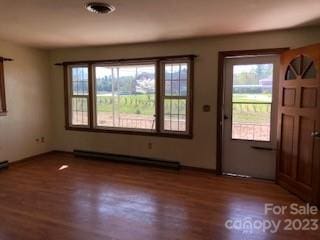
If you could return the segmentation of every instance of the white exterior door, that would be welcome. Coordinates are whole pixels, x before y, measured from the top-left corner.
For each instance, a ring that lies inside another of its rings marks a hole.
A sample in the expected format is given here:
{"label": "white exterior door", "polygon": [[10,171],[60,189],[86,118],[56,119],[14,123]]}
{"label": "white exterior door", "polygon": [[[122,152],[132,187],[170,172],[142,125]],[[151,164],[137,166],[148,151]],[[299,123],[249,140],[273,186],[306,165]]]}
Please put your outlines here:
{"label": "white exterior door", "polygon": [[239,57],[226,59],[225,65],[224,94],[224,113],[223,154],[222,169],[224,173],[248,176],[267,179],[275,179],[276,169],[276,128],[277,114],[278,80],[279,56],[273,55],[271,56]]}

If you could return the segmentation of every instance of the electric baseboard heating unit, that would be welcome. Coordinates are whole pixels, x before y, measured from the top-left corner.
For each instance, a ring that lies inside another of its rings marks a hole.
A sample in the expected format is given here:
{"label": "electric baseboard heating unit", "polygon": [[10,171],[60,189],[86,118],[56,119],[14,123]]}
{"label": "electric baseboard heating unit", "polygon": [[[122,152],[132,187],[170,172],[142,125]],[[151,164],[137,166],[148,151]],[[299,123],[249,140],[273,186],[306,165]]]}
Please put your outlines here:
{"label": "electric baseboard heating unit", "polygon": [[78,150],[74,150],[74,155],[77,157],[88,157],[107,160],[109,161],[127,163],[146,165],[149,165],[161,167],[174,169],[178,170],[181,166],[179,162],[173,161],[167,161],[142,157],[132,156],[114,154],[106,153],[102,153],[90,151]]}
{"label": "electric baseboard heating unit", "polygon": [[7,169],[9,166],[9,162],[7,161],[0,161],[0,169]]}

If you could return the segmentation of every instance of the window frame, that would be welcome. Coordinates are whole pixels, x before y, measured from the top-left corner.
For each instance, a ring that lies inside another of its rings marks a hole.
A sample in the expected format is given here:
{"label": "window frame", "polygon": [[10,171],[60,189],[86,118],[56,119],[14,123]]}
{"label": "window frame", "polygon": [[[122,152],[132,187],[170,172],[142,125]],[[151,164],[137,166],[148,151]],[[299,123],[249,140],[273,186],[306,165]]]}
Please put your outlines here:
{"label": "window frame", "polygon": [[[193,139],[193,87],[194,61],[195,55],[183,55],[181,56],[157,57],[130,59],[108,60],[84,61],[66,62],[56,65],[62,65],[64,69],[65,107],[65,129],[75,131],[98,132],[135,135],[141,135],[167,137]],[[149,64],[155,64],[155,130],[143,129],[110,127],[98,126],[97,119],[95,75],[95,66],[116,66],[139,65],[146,65]],[[187,111],[186,119],[187,123],[185,132],[177,131],[164,130],[163,127],[164,116],[162,111],[164,103],[162,105],[162,92],[164,79],[161,73],[166,63],[188,63],[188,82]],[[88,125],[72,125],[72,95],[70,95],[72,88],[71,84],[70,69],[79,66],[88,66]]]}
{"label": "window frame", "polygon": [[[68,112],[70,121],[69,124],[70,127],[79,128],[86,128],[90,127],[90,114],[89,107],[90,103],[89,86],[90,88],[89,79],[89,72],[90,70],[89,65],[83,64],[77,64],[75,65],[69,65],[68,68],[67,72],[68,74],[68,99],[69,97],[68,106]],[[79,67],[77,68],[83,67],[87,67],[88,69],[88,94],[86,95],[74,95],[73,91],[72,80],[72,69]],[[88,123],[87,125],[73,124],[72,104],[73,97],[74,98],[83,98],[87,99],[88,119]]]}
{"label": "window frame", "polygon": [[5,92],[5,88],[4,71],[4,60],[1,56],[0,58],[0,116],[6,116],[7,114],[6,96]]}
{"label": "window frame", "polygon": [[[156,133],[157,131],[157,106],[158,103],[157,94],[158,89],[157,84],[157,62],[155,61],[142,61],[138,62],[123,62],[116,64],[118,63],[99,63],[93,64],[93,69],[92,67],[93,75],[92,81],[93,85],[92,93],[93,91],[93,108],[92,106],[93,112],[93,126],[94,128],[99,130],[116,131],[126,131],[139,132],[152,133]],[[146,129],[118,127],[104,126],[99,126],[97,120],[97,114],[98,116],[97,110],[97,106],[96,101],[97,103],[96,84],[96,78],[95,67],[99,66],[106,67],[113,67],[134,66],[142,66],[144,65],[154,65],[155,69],[155,117],[155,129]]]}
{"label": "window frame", "polygon": [[[161,61],[160,69],[161,73],[160,74],[160,79],[163,81],[160,81],[160,102],[161,118],[160,122],[161,132],[168,133],[183,134],[188,135],[190,130],[191,120],[188,116],[190,116],[191,112],[192,92],[191,86],[192,78],[191,71],[193,67],[191,66],[192,62],[191,60],[170,59],[172,60],[167,60]],[[187,64],[188,68],[187,79],[187,95],[185,96],[166,96],[166,89],[165,70],[166,64]],[[164,103],[166,99],[177,100],[186,100],[186,131],[182,131],[166,130],[165,127],[165,108],[164,110],[165,103]]]}

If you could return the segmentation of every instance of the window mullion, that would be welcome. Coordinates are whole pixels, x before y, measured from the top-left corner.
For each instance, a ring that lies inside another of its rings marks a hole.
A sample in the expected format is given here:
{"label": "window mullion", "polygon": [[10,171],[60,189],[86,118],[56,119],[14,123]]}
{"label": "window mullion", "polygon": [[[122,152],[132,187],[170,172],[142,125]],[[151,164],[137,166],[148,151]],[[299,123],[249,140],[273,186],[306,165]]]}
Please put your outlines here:
{"label": "window mullion", "polygon": [[157,61],[156,64],[156,114],[155,118],[156,124],[156,132],[159,133],[161,132],[161,127],[164,123],[164,109],[163,104],[164,106],[164,101],[163,97],[162,97],[164,93],[163,84],[162,82],[164,78],[162,77],[163,73],[162,67],[160,61]]}
{"label": "window mullion", "polygon": [[112,88],[112,126],[114,127],[116,126],[115,121],[115,79],[114,72],[116,68],[117,70],[117,67],[112,67],[112,86],[111,84]]}
{"label": "window mullion", "polygon": [[188,98],[188,96],[164,96],[165,99],[178,100],[187,100]]}
{"label": "window mullion", "polygon": [[93,65],[91,62],[88,66],[88,102],[88,106],[89,122],[89,126],[92,130],[94,127],[94,101],[93,96],[94,98],[93,89]]}
{"label": "window mullion", "polygon": [[89,95],[71,95],[71,98],[86,98],[87,100],[88,96]]}

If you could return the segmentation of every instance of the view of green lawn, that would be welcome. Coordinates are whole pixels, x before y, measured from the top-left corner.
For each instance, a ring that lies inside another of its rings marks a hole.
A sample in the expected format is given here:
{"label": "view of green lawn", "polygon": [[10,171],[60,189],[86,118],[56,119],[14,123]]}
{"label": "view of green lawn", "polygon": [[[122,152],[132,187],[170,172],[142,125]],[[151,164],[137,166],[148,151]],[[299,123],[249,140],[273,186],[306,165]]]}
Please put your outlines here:
{"label": "view of green lawn", "polygon": [[[100,126],[113,126],[113,109],[117,117],[116,126],[151,129],[155,127],[154,119],[155,109],[155,99],[154,94],[141,94],[121,95],[113,97],[111,95],[103,94],[97,96],[97,103],[98,121]],[[256,94],[250,94],[238,93],[233,95],[233,110],[232,114],[233,134],[234,138],[250,138],[247,136],[256,136],[254,138],[263,140],[268,139],[269,134],[271,111],[271,94],[266,94],[262,93]],[[170,110],[165,110],[165,113],[171,113],[174,115],[165,114],[165,124],[176,129],[181,125],[182,129],[185,124],[184,112],[186,108],[184,100],[169,100],[169,102],[165,102],[165,109],[172,109]],[[78,111],[74,118],[75,121],[84,121],[87,115],[88,114],[81,111]],[[85,110],[86,108],[86,103],[80,102],[81,108]],[[179,118],[173,114],[177,114],[180,113]],[[254,134],[261,134],[258,136]]]}
{"label": "view of green lawn", "polygon": [[[104,94],[97,95],[97,118],[99,126],[117,126],[127,128],[132,128],[155,129],[155,115],[156,111],[155,102],[155,94],[142,94],[120,95],[115,95],[115,96]],[[173,129],[183,131],[185,131],[186,125],[186,101],[181,99],[166,99],[164,105],[164,121],[165,129]]]}
{"label": "view of green lawn", "polygon": [[113,112],[113,104],[116,108],[116,110],[126,114],[130,114],[149,115],[153,116],[155,113],[155,96],[152,94],[138,94],[134,95],[120,95],[115,97],[107,95],[101,95],[97,96],[97,112]]}
{"label": "view of green lawn", "polygon": [[[121,95],[114,97],[107,95],[97,95],[97,112],[113,112],[113,106],[115,107],[115,111],[125,114],[133,114],[138,115],[153,116],[155,113],[155,94],[134,94],[130,95]],[[165,103],[165,109],[171,108],[171,110],[167,112],[173,114],[178,114],[178,113],[182,114],[185,110],[185,101],[181,100],[171,100],[171,102],[167,101]]]}
{"label": "view of green lawn", "polygon": [[[265,94],[233,94],[233,118],[234,122],[265,124],[270,122],[271,102],[271,94]],[[124,114],[133,114],[138,115],[153,116],[155,113],[155,98],[153,94],[137,94],[133,95],[120,95],[114,98],[108,95],[99,95],[97,98],[97,108],[98,112],[113,112],[113,104],[115,105],[115,109],[120,112]],[[172,101],[171,105],[172,109],[171,113],[177,113],[179,108],[180,107],[180,112],[184,111],[182,106],[179,106],[178,101]],[[263,104],[260,102],[264,102]]]}
{"label": "view of green lawn", "polygon": [[271,103],[272,99],[272,94],[270,93],[251,93],[253,94],[247,93],[234,93],[233,96],[233,102],[248,102],[253,103],[260,102]]}
{"label": "view of green lawn", "polygon": [[233,94],[233,122],[241,123],[264,124],[270,124],[271,102],[272,98],[272,94],[266,94],[260,93],[262,94]]}

